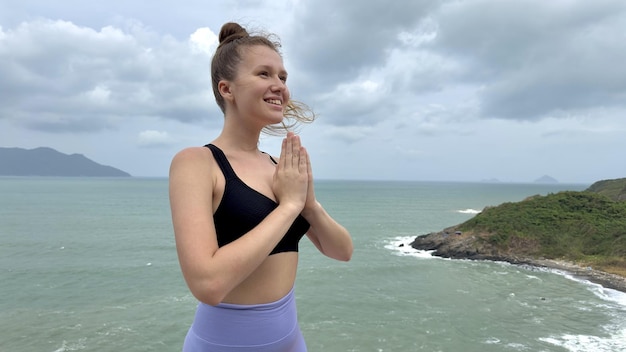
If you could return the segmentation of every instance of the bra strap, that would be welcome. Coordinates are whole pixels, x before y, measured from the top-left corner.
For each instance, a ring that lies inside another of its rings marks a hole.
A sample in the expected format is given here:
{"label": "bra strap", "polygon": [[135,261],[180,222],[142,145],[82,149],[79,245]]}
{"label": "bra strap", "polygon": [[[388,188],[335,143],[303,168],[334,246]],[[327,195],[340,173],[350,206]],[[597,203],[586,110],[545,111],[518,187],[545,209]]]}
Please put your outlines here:
{"label": "bra strap", "polygon": [[216,146],[212,144],[208,144],[204,146],[207,147],[212,151],[214,157],[226,179],[232,179],[237,177],[235,173],[222,150]]}
{"label": "bra strap", "polygon": [[268,156],[275,165],[277,165],[278,164],[276,160],[269,154],[265,152],[261,151],[261,153],[268,155]]}

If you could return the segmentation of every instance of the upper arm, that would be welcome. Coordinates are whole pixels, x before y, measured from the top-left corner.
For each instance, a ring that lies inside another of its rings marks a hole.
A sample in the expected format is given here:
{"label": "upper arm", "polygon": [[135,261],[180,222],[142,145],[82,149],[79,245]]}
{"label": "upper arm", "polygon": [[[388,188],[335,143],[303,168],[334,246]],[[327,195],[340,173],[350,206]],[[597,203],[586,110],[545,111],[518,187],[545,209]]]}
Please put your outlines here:
{"label": "upper arm", "polygon": [[199,147],[182,150],[173,158],[170,169],[169,182],[169,188],[170,204],[176,244],[179,260],[183,275],[193,294],[202,289],[203,275],[211,258],[218,248],[217,239],[213,219],[213,207],[212,202],[214,187],[214,179],[212,171],[212,163],[206,148]]}

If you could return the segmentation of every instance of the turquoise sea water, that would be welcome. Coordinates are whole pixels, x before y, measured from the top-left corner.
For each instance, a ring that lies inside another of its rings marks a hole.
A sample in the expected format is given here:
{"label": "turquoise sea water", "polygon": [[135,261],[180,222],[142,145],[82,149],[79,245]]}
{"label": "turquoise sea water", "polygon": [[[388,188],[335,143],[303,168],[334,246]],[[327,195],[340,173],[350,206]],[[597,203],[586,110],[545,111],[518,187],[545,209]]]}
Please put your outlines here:
{"label": "turquoise sea water", "polygon": [[[348,263],[335,262],[320,255],[309,242],[303,239],[296,293],[300,323],[310,351],[626,351],[626,295],[556,272],[497,263],[445,260],[398,245],[410,242],[414,237],[465,221],[488,205],[520,200],[534,194],[583,189],[588,185],[495,184],[471,183],[319,181],[316,185],[318,197],[330,213],[351,231],[355,245],[354,259]],[[69,351],[179,351],[197,304],[188,291],[178,268],[169,211],[166,179],[0,178],[0,351],[56,352]]]}

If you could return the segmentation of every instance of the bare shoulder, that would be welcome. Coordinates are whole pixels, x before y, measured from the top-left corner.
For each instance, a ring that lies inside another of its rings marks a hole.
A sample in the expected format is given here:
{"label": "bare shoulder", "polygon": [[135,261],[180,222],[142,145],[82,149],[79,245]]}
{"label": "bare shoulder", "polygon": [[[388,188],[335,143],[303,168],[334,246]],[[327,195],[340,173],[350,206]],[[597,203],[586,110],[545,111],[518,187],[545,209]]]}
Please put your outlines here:
{"label": "bare shoulder", "polygon": [[171,186],[188,184],[196,187],[211,187],[214,180],[214,166],[215,162],[211,151],[205,147],[189,147],[178,152],[173,158],[170,166],[169,177]]}
{"label": "bare shoulder", "polygon": [[197,165],[201,166],[203,163],[201,161],[207,162],[208,160],[210,162],[213,158],[211,151],[205,147],[188,147],[176,153],[172,160],[171,168],[175,168],[189,166]]}

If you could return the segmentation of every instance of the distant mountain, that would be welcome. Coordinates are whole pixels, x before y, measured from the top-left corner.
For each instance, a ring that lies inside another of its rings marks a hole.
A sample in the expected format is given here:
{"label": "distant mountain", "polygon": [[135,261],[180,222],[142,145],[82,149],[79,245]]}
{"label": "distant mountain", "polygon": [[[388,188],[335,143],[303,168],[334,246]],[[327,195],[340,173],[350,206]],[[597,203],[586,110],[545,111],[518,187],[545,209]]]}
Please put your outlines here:
{"label": "distant mountain", "polygon": [[81,154],[63,154],[51,148],[45,147],[41,147],[33,149],[11,148],[0,148],[0,175],[5,176],[55,176],[100,177],[131,177],[128,173],[113,167],[99,164],[87,158]]}
{"label": "distant mountain", "polygon": [[557,183],[559,182],[555,179],[547,175],[545,175],[535,180],[534,183],[553,184]]}

